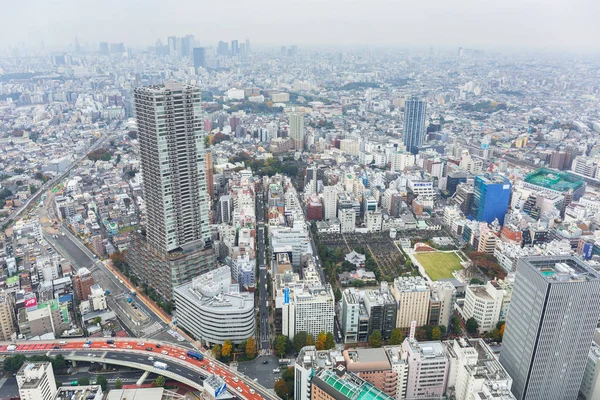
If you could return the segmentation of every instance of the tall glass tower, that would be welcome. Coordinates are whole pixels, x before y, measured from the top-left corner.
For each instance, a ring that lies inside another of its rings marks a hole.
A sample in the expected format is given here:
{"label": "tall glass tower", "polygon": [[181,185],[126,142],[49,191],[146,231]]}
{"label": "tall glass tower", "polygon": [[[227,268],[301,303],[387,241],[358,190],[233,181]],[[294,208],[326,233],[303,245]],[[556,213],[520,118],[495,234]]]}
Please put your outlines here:
{"label": "tall glass tower", "polygon": [[560,400],[577,398],[585,367],[589,350],[600,315],[600,275],[577,258],[569,256],[548,256],[546,257],[527,257],[519,259],[513,292],[504,335],[500,361],[513,380],[512,391],[518,400]]}
{"label": "tall glass tower", "polygon": [[403,137],[407,151],[413,154],[417,154],[420,146],[422,146],[424,141],[426,128],[425,124],[426,112],[426,102],[418,99],[410,99],[405,102]]}

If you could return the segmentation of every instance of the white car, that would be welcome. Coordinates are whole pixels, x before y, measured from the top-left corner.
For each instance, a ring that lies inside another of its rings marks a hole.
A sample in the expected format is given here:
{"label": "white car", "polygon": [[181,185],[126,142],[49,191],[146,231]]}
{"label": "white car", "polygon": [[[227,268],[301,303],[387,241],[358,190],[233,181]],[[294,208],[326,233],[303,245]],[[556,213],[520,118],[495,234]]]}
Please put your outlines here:
{"label": "white car", "polygon": [[144,346],[144,342],[139,342],[138,341],[137,346]]}
{"label": "white car", "polygon": [[127,349],[132,349],[132,347],[133,346],[129,345],[128,344]]}
{"label": "white car", "polygon": [[233,377],[232,380],[237,383],[238,381],[239,383],[239,379],[237,377]]}
{"label": "white car", "polygon": [[237,388],[236,386],[236,390],[241,393],[243,392],[242,388],[238,386]]}
{"label": "white car", "polygon": [[251,394],[255,394],[255,390],[251,388],[249,390]]}
{"label": "white car", "polygon": [[164,349],[161,353],[164,355],[168,355],[168,352],[165,350]]}
{"label": "white car", "polygon": [[148,361],[154,361],[154,357],[150,356],[149,358],[148,356]]}
{"label": "white car", "polygon": [[186,357],[182,355],[178,357],[181,358],[179,359],[186,360]]}

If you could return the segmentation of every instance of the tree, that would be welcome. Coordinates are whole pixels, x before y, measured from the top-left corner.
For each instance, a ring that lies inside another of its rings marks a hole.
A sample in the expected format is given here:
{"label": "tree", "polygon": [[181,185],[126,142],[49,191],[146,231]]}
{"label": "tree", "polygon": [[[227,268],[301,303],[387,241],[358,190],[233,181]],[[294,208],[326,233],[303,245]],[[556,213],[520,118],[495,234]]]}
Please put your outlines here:
{"label": "tree", "polygon": [[219,344],[215,344],[212,349],[212,353],[214,358],[217,359],[221,358],[222,354],[222,346]]}
{"label": "tree", "polygon": [[310,334],[308,334],[306,340],[306,346],[313,346],[315,345],[315,341],[314,337]]}
{"label": "tree", "polygon": [[308,338],[309,334],[305,331],[300,331],[294,336],[293,341],[293,346],[296,352],[300,352],[300,351],[303,347],[307,346]]}
{"label": "tree", "polygon": [[460,321],[460,320],[457,316],[453,316],[451,319],[451,323],[452,333],[455,335],[460,335],[462,332],[462,327]]}
{"label": "tree", "polygon": [[221,353],[223,357],[228,358],[230,357],[233,349],[233,342],[232,344],[231,340],[226,340],[223,344]]}
{"label": "tree", "polygon": [[97,325],[101,324],[102,320],[103,319],[99,316],[93,319],[93,323]]}
{"label": "tree", "polygon": [[82,377],[78,379],[78,385],[81,386],[86,386],[90,385],[90,381],[88,377]]}
{"label": "tree", "polygon": [[62,370],[62,369],[66,368],[66,362],[63,355],[61,354],[57,354],[52,361],[52,366],[54,371]]}
{"label": "tree", "polygon": [[168,301],[164,303],[163,308],[166,313],[170,315],[172,315],[171,314],[173,310],[173,303],[169,301]]}
{"label": "tree", "polygon": [[290,391],[288,386],[284,379],[280,377],[275,383],[274,388],[275,392],[280,398],[285,400],[289,398]]}
{"label": "tree", "polygon": [[331,349],[335,348],[335,341],[333,333],[329,332],[327,332],[326,336],[325,345],[325,349]]}
{"label": "tree", "polygon": [[246,358],[252,359],[256,357],[257,350],[255,338],[251,337],[247,340],[245,347]]}
{"label": "tree", "polygon": [[288,368],[290,367],[286,368],[285,368],[282,373],[282,379],[283,379],[287,382],[293,382],[294,380],[295,375],[294,368]]}
{"label": "tree", "polygon": [[14,372],[18,371],[26,360],[25,356],[21,354],[17,354],[17,355],[10,357],[9,357],[4,360],[3,367],[4,370]]}
{"label": "tree", "polygon": [[438,327],[440,328],[440,333],[442,337],[446,337],[447,333],[447,327],[443,325],[439,325]]}
{"label": "tree", "polygon": [[122,380],[117,378],[115,382],[115,384],[114,384],[116,389],[121,389],[123,385],[123,384]]}
{"label": "tree", "polygon": [[275,346],[276,354],[280,357],[284,357],[286,353],[287,343],[288,339],[287,337],[283,335],[279,335],[275,340]]}
{"label": "tree", "polygon": [[327,335],[323,330],[322,333],[321,331],[317,337],[315,346],[317,350],[326,350],[326,345]]}
{"label": "tree", "polygon": [[395,328],[393,329],[392,329],[390,338],[389,343],[391,345],[401,345],[404,339],[402,331],[400,328]]}
{"label": "tree", "polygon": [[476,334],[478,330],[479,326],[477,321],[475,318],[471,317],[466,322],[465,326],[468,333],[472,335]]}
{"label": "tree", "polygon": [[156,378],[152,385],[155,387],[164,387],[166,383],[166,382],[165,378],[161,375]]}
{"label": "tree", "polygon": [[339,287],[336,287],[335,291],[334,289],[334,293],[335,301],[337,302],[341,301],[342,297],[342,293]]}
{"label": "tree", "polygon": [[377,330],[373,330],[373,331],[369,337],[369,343],[370,347],[376,348],[381,347],[382,343],[382,336],[381,331],[376,329]]}
{"label": "tree", "polygon": [[439,326],[436,326],[432,328],[431,335],[431,339],[434,340],[441,340],[442,336],[441,334],[441,330]]}
{"label": "tree", "polygon": [[103,392],[105,392],[107,388],[108,384],[108,382],[106,378],[102,375],[98,375],[96,379],[95,384],[101,386]]}

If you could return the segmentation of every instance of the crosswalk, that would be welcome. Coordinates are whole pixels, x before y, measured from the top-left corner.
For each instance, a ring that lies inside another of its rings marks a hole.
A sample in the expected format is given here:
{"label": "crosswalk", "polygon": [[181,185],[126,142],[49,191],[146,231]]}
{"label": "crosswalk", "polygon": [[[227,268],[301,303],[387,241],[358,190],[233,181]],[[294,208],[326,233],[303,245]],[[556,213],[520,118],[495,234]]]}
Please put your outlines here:
{"label": "crosswalk", "polygon": [[162,325],[157,321],[156,320],[153,324],[148,327],[147,327],[142,330],[143,336],[149,336],[163,329]]}

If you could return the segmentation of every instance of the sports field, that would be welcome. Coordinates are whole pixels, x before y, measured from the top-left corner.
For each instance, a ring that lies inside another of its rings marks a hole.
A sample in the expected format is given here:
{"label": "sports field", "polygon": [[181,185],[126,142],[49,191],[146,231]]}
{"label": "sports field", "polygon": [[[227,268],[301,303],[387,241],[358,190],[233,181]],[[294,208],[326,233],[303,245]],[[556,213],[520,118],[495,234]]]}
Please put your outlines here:
{"label": "sports field", "polygon": [[461,269],[462,265],[460,264],[461,260],[454,252],[447,253],[441,252],[426,252],[415,254],[415,257],[423,267],[430,278],[434,281],[446,278],[453,278],[452,272]]}

